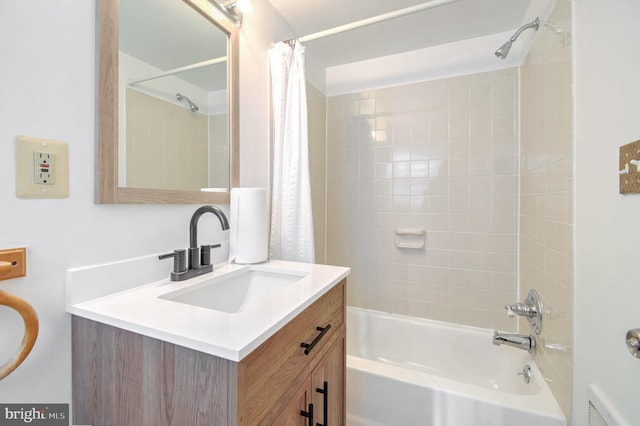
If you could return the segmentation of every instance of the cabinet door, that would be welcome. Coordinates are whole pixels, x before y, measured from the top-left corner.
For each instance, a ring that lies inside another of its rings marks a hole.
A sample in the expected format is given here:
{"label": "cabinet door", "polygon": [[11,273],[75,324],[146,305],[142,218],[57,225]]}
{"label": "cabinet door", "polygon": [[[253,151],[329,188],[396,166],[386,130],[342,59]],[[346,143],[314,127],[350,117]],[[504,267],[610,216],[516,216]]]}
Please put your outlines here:
{"label": "cabinet door", "polygon": [[345,333],[336,341],[332,348],[313,371],[311,379],[311,400],[315,409],[314,415],[318,426],[343,426],[345,422]]}
{"label": "cabinet door", "polygon": [[[241,426],[261,424],[272,424],[285,405],[289,402],[296,391],[310,375],[320,359],[324,357],[329,349],[340,336],[344,328],[344,281],[328,292],[297,316],[240,362],[238,366],[238,408]],[[307,355],[301,343],[311,343],[317,343]],[[316,327],[325,327],[332,325],[320,339],[316,340],[322,333]]]}
{"label": "cabinet door", "polygon": [[[311,378],[309,377],[294,395],[282,411],[273,424],[275,426],[308,426],[312,424],[311,421],[314,421],[313,425],[315,426],[315,413],[311,414],[314,411],[312,406],[310,409],[311,399]],[[306,413],[310,417],[305,417],[302,413]]]}

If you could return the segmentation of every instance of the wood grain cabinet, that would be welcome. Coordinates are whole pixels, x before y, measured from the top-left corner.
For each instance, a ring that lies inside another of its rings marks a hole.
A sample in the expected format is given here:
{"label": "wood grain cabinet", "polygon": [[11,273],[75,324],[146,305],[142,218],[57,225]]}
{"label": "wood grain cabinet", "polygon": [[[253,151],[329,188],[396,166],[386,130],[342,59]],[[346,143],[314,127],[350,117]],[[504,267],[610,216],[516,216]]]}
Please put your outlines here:
{"label": "wood grain cabinet", "polygon": [[344,383],[345,340],[343,337],[340,341],[336,342],[318,365],[281,412],[273,424],[287,426],[320,426],[343,425],[345,412]]}
{"label": "wood grain cabinet", "polygon": [[186,425],[258,425],[343,426],[345,421],[345,310],[344,279],[238,363],[75,316],[73,322],[73,404],[74,424],[137,426]]}

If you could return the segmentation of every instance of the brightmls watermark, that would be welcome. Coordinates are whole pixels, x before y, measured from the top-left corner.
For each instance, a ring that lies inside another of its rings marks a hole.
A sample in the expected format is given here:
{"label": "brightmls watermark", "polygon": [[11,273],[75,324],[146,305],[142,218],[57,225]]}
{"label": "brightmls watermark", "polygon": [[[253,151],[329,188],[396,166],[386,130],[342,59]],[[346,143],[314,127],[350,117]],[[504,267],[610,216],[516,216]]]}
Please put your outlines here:
{"label": "brightmls watermark", "polygon": [[0,404],[0,426],[30,425],[39,426],[68,426],[70,421],[69,416],[69,404]]}

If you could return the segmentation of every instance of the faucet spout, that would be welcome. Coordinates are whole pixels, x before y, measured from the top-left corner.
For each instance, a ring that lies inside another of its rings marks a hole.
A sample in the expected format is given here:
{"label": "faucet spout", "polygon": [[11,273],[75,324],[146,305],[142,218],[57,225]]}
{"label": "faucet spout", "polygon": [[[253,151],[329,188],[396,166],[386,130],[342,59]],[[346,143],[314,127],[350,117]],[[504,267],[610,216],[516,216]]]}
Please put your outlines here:
{"label": "faucet spout", "polygon": [[506,345],[514,347],[532,352],[535,348],[536,344],[535,337],[528,335],[530,336],[515,334],[501,333],[496,330],[494,333],[493,339],[492,341],[494,345]]}
{"label": "faucet spout", "polygon": [[199,208],[195,211],[191,218],[190,223],[189,233],[190,239],[190,248],[198,248],[197,237],[197,228],[199,220],[202,215],[206,213],[211,213],[215,215],[219,220],[221,225],[222,230],[228,230],[229,226],[227,218],[223,211],[219,207],[206,205]]}
{"label": "faucet spout", "polygon": [[[219,207],[206,205],[197,209],[192,216],[190,222],[189,232],[190,246],[188,250],[189,256],[189,270],[195,270],[203,266],[210,266],[205,264],[201,265],[201,254],[198,245],[197,231],[198,227],[198,223],[202,215],[206,213],[211,213],[215,215],[220,222],[222,230],[229,230],[229,225],[225,214]],[[209,251],[210,247],[208,246],[203,249],[203,258],[207,259],[204,263],[208,263]]]}

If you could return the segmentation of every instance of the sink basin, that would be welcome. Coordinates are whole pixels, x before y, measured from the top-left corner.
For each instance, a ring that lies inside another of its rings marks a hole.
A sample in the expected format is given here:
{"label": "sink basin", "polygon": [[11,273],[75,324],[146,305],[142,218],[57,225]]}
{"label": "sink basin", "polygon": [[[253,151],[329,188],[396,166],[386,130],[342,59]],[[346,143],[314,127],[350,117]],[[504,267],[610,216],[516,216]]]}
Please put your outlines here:
{"label": "sink basin", "polygon": [[206,280],[194,285],[159,296],[162,299],[229,313],[239,313],[254,304],[267,303],[269,298],[303,278],[307,274],[266,271],[249,268],[237,272],[233,272]]}

